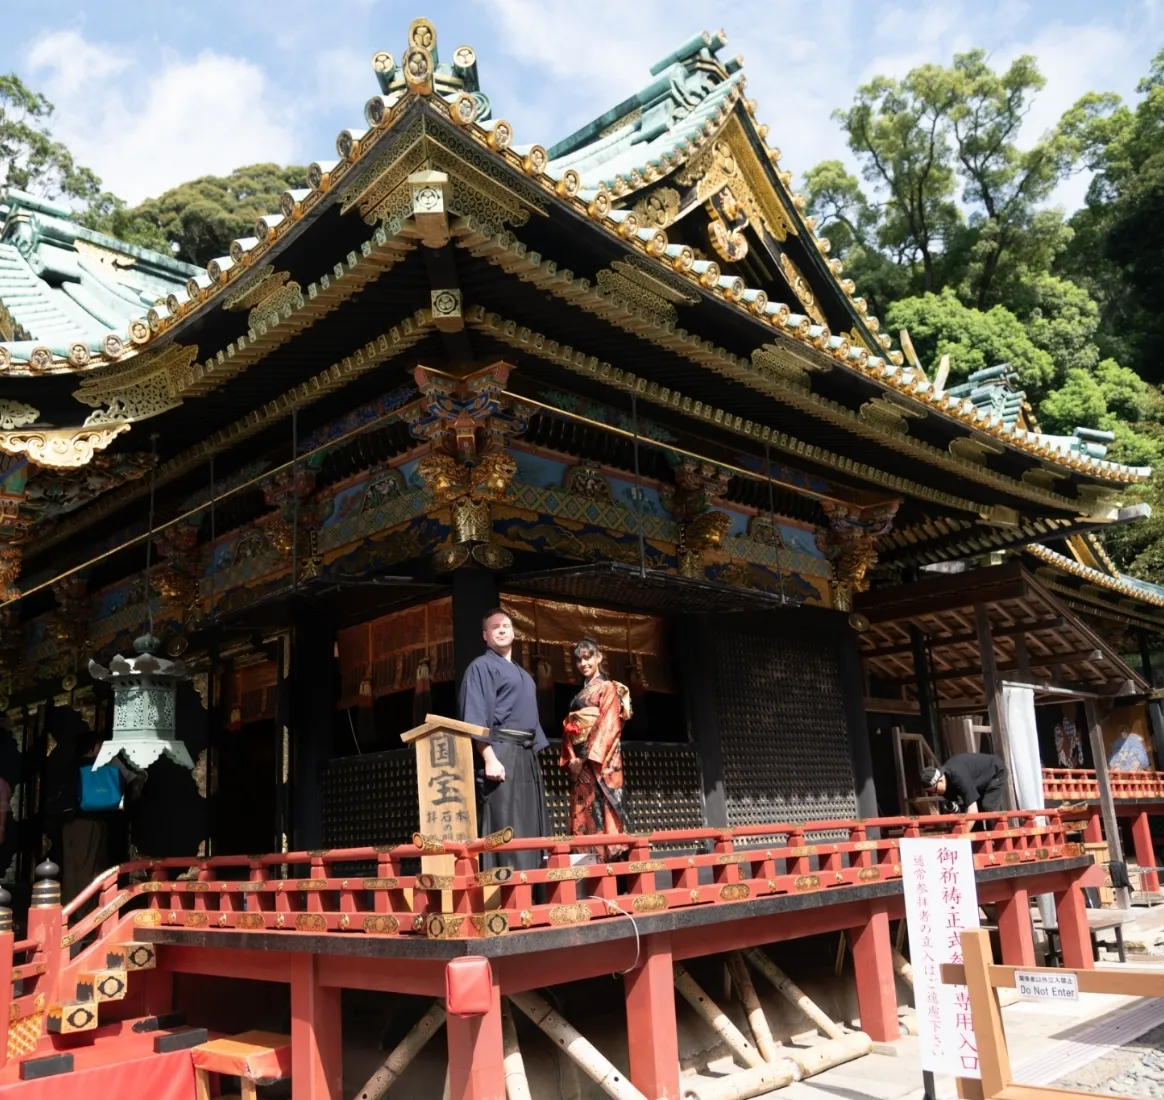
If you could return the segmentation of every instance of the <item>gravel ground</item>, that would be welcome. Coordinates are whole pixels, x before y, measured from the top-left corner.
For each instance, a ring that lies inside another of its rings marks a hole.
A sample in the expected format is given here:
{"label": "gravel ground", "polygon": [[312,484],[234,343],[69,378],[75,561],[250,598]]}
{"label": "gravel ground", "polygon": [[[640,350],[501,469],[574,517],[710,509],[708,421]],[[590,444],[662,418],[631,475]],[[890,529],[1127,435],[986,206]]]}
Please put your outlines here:
{"label": "gravel ground", "polygon": [[1139,1100],[1164,1100],[1164,1025],[1146,1033],[1138,1039],[1082,1068],[1074,1073],[1053,1083],[1057,1087],[1133,1097]]}

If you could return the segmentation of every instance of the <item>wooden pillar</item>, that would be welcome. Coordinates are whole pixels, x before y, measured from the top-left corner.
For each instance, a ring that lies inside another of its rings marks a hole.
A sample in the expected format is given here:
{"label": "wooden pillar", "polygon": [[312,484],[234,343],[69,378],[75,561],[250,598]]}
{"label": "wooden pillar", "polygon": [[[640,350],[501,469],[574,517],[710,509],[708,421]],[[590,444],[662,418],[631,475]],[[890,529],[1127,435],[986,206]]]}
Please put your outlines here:
{"label": "wooden pillar", "polygon": [[711,672],[712,623],[709,616],[687,616],[680,617],[676,634],[676,659],[680,673],[690,739],[697,746],[700,755],[703,784],[705,823],[710,826],[726,827],[728,823],[723,757],[717,710],[715,679]]}
{"label": "wooden pillar", "polygon": [[1154,752],[1155,765],[1157,772],[1164,771],[1164,701],[1153,699],[1146,702],[1146,708]]}
{"label": "wooden pillar", "polygon": [[1036,966],[1030,908],[1030,899],[1027,889],[1016,889],[1011,896],[999,902],[997,906],[999,935],[1003,965],[1031,967]]}
{"label": "wooden pillar", "polygon": [[[849,625],[847,616],[835,615],[833,641],[839,648],[839,668],[842,686],[842,694],[853,774],[858,818],[871,818],[880,816],[874,782],[868,723],[864,707],[864,683],[857,635]],[[790,627],[786,644],[795,645],[795,627]],[[879,839],[879,830],[869,832],[869,839]]]}
{"label": "wooden pillar", "polygon": [[929,657],[926,645],[926,635],[917,624],[911,622],[909,627],[912,657],[917,688],[918,703],[923,736],[935,756],[942,757],[939,736],[936,701],[930,676]]}
{"label": "wooden pillar", "polygon": [[1133,820],[1132,833],[1137,862],[1141,870],[1141,889],[1146,892],[1159,892],[1160,884],[1157,872],[1146,869],[1156,867],[1156,859],[1150,829],[1148,814],[1141,811]]}
{"label": "wooden pillar", "polygon": [[[1117,817],[1115,810],[1101,728],[1095,698],[1087,697],[1084,704],[1086,720],[1088,725],[1090,744],[1094,760],[1105,836],[1109,850],[1109,859],[1112,866],[1113,884],[1127,877]],[[1118,907],[1124,909],[1131,908],[1128,888],[1116,886],[1115,893]]]}
{"label": "wooden pillar", "polygon": [[1084,841],[1088,843],[1098,843],[1103,841],[1103,832],[1099,813],[1091,813],[1088,818],[1084,831]]}
{"label": "wooden pillar", "polygon": [[446,1021],[449,1061],[450,1100],[506,1100],[500,989],[494,973],[491,1006],[486,1016],[464,1018],[449,1013]]}
{"label": "wooden pillar", "polygon": [[454,659],[455,673],[458,686],[467,666],[485,651],[481,622],[486,613],[499,605],[496,574],[483,570],[469,567],[456,570],[453,574],[452,601]]}
{"label": "wooden pillar", "polygon": [[1001,752],[1008,774],[1008,786],[1009,808],[1017,808],[1017,803],[1013,762],[1002,697],[1002,686],[997,672],[988,607],[984,604],[975,604],[975,622],[991,729],[994,733],[996,747]]}
{"label": "wooden pillar", "polygon": [[295,663],[291,673],[292,724],[291,731],[293,773],[293,821],[291,846],[295,851],[324,849],[321,769],[332,754],[332,729],[335,712],[335,687],[336,661],[334,656],[335,634],[331,619],[314,604],[309,608],[299,608],[296,616],[293,639]]}
{"label": "wooden pillar", "polygon": [[891,942],[888,917],[884,907],[873,906],[868,923],[849,929],[849,936],[854,968],[861,1028],[874,1042],[890,1042],[900,1037]]}
{"label": "wooden pillar", "polygon": [[292,1100],[342,1100],[342,1051],[341,990],[337,987],[326,987],[319,982],[318,955],[296,954],[291,961],[291,1012]]}
{"label": "wooden pillar", "polygon": [[275,658],[277,665],[277,705],[274,737],[275,741],[275,795],[274,852],[290,851],[292,804],[291,806],[292,738],[294,704],[291,693],[292,669],[297,660],[292,632],[280,634],[276,643]]}
{"label": "wooden pillar", "polygon": [[658,1100],[680,1100],[679,1060],[673,966],[669,933],[657,933],[643,938],[643,964],[624,976],[625,989],[630,1081],[643,1095]]}

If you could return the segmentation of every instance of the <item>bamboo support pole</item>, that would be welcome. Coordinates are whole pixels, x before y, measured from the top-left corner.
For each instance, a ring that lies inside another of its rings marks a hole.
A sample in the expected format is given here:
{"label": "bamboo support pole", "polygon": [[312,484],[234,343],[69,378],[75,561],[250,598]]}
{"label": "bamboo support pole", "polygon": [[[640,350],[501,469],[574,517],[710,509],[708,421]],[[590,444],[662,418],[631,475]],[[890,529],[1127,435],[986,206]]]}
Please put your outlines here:
{"label": "bamboo support pole", "polygon": [[773,1038],[770,1027],[742,953],[735,951],[728,956],[728,968],[738,996],[746,1011],[750,1028],[756,1044],[764,1061],[772,1064],[781,1056]]}
{"label": "bamboo support pole", "polygon": [[896,948],[892,953],[892,958],[893,968],[896,974],[913,990],[914,984],[912,966]]}
{"label": "bamboo support pole", "polygon": [[356,1096],[358,1100],[379,1100],[399,1078],[427,1043],[445,1022],[446,1014],[443,1005],[435,1000],[428,1010],[388,1056]]}
{"label": "bamboo support pole", "polygon": [[712,1028],[729,1048],[736,1055],[750,1068],[757,1068],[767,1064],[759,1052],[680,964],[674,964],[674,982],[678,991],[691,1006]]}
{"label": "bamboo support pole", "polygon": [[802,1080],[828,1069],[872,1052],[872,1041],[866,1033],[857,1031],[848,1033],[839,1039],[832,1039],[807,1047],[787,1047],[782,1050],[782,1056],[794,1062],[799,1068]]}
{"label": "bamboo support pole", "polygon": [[778,991],[794,1004],[829,1038],[840,1039],[844,1037],[844,1031],[823,1012],[768,956],[758,949],[752,949],[747,952],[747,958],[766,979],[773,984]]}
{"label": "bamboo support pole", "polygon": [[[686,1077],[681,1080],[683,1100],[749,1100],[790,1084],[793,1080],[811,1076],[860,1057],[872,1050],[872,1042],[866,1034],[858,1032],[808,1048],[782,1048],[780,1062],[734,1073],[722,1078]],[[797,1078],[795,1068],[798,1064],[802,1072],[801,1078]]]}
{"label": "bamboo support pole", "polygon": [[532,1095],[519,1045],[511,1007],[507,998],[503,998],[501,1007],[502,1017],[503,1059],[507,1100],[532,1100]]}
{"label": "bamboo support pole", "polygon": [[575,1064],[613,1100],[648,1100],[634,1085],[539,994],[531,992],[509,994],[509,1000],[552,1040],[555,1046],[562,1048]]}

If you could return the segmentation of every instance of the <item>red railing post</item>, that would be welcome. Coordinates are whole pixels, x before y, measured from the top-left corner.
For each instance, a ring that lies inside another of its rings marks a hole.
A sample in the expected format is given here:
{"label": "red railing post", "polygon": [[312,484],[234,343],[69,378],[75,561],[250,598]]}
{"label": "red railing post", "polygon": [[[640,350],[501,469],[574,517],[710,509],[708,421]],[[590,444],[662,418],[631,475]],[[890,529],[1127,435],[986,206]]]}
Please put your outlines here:
{"label": "red railing post", "polygon": [[12,913],[10,908],[11,898],[7,890],[0,886],[0,1069],[7,1064],[9,1020],[13,996],[13,984],[12,980],[14,939]]}
{"label": "red railing post", "polygon": [[58,866],[50,860],[46,860],[37,866],[34,873],[38,879],[32,890],[32,902],[28,915],[28,938],[37,944],[31,962],[44,964],[46,969],[42,979],[38,981],[37,990],[45,994],[46,1004],[59,1003],[61,999],[59,985],[63,958],[67,956],[67,950],[61,947],[63,919]]}

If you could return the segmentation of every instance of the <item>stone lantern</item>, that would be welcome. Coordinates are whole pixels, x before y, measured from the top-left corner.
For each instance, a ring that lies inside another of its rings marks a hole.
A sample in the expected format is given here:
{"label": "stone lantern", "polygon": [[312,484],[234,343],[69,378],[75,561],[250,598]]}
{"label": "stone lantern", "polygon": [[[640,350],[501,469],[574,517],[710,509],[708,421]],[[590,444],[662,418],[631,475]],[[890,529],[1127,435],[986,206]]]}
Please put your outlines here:
{"label": "stone lantern", "polygon": [[184,664],[155,655],[160,648],[160,640],[147,633],[134,641],[135,656],[127,658],[116,655],[106,668],[90,660],[89,671],[94,678],[111,682],[114,699],[113,739],[102,743],[93,768],[109,763],[121,752],[138,768],[146,769],[164,754],[178,764],[193,769],[194,765],[184,744],[175,737],[175,699],[177,682],[188,678]]}

